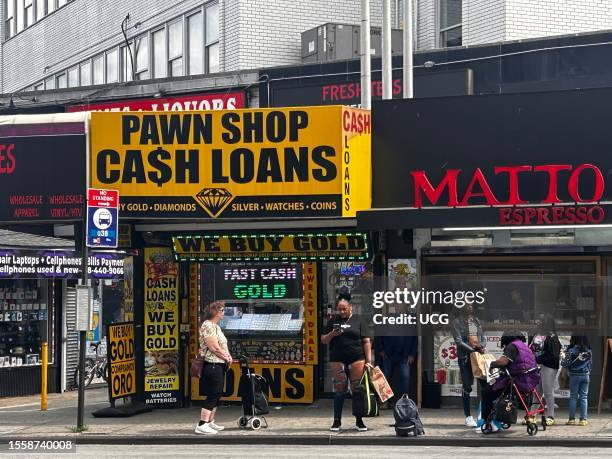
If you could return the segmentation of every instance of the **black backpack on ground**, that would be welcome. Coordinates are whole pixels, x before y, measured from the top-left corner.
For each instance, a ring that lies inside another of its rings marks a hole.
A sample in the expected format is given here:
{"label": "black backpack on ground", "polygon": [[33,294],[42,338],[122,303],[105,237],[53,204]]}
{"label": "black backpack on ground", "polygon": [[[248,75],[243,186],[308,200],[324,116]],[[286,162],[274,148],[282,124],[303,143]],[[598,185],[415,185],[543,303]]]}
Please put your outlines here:
{"label": "black backpack on ground", "polygon": [[423,425],[420,419],[418,410],[415,402],[408,397],[405,393],[396,403],[394,409],[395,427],[396,435],[402,437],[425,435]]}

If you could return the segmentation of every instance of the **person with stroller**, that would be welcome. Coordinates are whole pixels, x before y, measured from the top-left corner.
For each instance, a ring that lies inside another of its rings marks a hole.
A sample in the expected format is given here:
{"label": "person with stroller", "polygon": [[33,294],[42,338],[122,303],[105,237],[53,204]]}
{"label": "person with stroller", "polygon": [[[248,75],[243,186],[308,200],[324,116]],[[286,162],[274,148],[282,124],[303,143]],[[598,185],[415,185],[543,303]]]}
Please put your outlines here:
{"label": "person with stroller", "polygon": [[512,332],[503,334],[500,343],[504,353],[501,357],[490,364],[489,373],[496,369],[505,369],[491,387],[485,384],[482,396],[482,416],[487,424],[486,428],[495,433],[498,429],[497,424],[490,422],[494,402],[507,388],[511,378],[517,390],[524,394],[528,394],[541,382],[534,354],[527,345],[525,336],[518,332]]}
{"label": "person with stroller", "polygon": [[[364,373],[366,364],[371,364],[371,345],[366,322],[357,315],[353,314],[352,306],[350,302],[351,296],[348,291],[341,291],[337,300],[337,313],[328,323],[324,329],[321,338],[322,343],[329,346],[329,358],[334,387],[334,419],[330,431],[335,432],[340,431],[343,406],[348,387],[347,372],[350,379],[351,388],[353,392],[357,390],[360,380]],[[368,431],[364,424],[362,418],[356,417],[356,430],[361,431]]]}
{"label": "person with stroller", "polygon": [[540,367],[542,392],[546,401],[545,421],[547,426],[552,426],[555,422],[554,418],[555,412],[555,397],[554,393],[557,382],[557,374],[559,369],[561,344],[556,332],[555,321],[553,315],[547,315],[543,324],[544,337],[534,336],[531,347],[535,354],[536,358],[536,362]]}
{"label": "person with stroller", "polygon": [[[464,414],[466,417],[464,423],[467,427],[476,427],[477,423],[471,414],[471,400],[470,396],[474,380],[471,363],[471,354],[474,352],[484,353],[486,342],[480,321],[474,314],[473,303],[467,300],[458,316],[454,319],[452,327],[453,337],[457,347],[457,357],[459,366],[462,385],[462,398]],[[482,388],[487,381],[480,379],[478,381]]]}
{"label": "person with stroller", "polygon": [[569,418],[566,425],[576,425],[575,417],[577,405],[579,402],[580,412],[580,419],[578,425],[583,426],[588,426],[587,414],[588,402],[588,394],[592,361],[592,353],[589,342],[588,337],[584,336],[571,336],[569,345],[561,365],[569,370],[570,393],[569,406]]}
{"label": "person with stroller", "polygon": [[224,314],[224,302],[217,301],[206,306],[205,310],[204,321],[201,326],[199,336],[200,345],[199,352],[204,361],[199,382],[200,393],[207,396],[202,405],[200,420],[195,429],[195,434],[216,434],[225,428],[215,423],[215,416],[224,387],[227,369],[232,362],[232,357],[229,352],[227,344],[227,339],[218,325]]}

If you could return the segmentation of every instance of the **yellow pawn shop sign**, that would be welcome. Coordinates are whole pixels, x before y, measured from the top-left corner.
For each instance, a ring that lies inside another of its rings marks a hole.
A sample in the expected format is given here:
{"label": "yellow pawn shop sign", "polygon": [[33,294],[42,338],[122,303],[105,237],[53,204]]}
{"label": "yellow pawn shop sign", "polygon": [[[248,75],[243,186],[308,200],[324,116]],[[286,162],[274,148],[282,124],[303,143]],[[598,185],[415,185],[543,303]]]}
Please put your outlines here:
{"label": "yellow pawn shop sign", "polygon": [[120,210],[122,217],[143,219],[254,218],[354,217],[357,210],[369,209],[371,192],[370,141],[372,124],[370,111],[337,106],[279,109],[257,109],[205,112],[94,112],[91,116],[91,183],[93,187],[118,190],[122,197]]}

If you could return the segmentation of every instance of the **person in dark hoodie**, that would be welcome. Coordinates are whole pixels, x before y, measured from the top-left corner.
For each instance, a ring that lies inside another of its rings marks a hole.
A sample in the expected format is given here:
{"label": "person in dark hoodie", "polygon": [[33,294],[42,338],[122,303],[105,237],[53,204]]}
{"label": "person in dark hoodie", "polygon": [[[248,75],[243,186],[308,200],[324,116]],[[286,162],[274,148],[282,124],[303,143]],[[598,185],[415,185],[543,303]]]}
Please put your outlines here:
{"label": "person in dark hoodie", "polygon": [[535,353],[536,359],[536,363],[540,365],[541,384],[546,402],[545,421],[548,427],[554,425],[555,403],[554,393],[557,380],[557,375],[560,364],[560,358],[561,344],[556,331],[554,316],[548,315],[545,319],[543,325],[544,337],[543,342],[539,349],[532,349]]}
{"label": "person in dark hoodie", "polygon": [[388,382],[391,384],[393,373],[396,368],[399,373],[399,383],[400,395],[409,394],[410,386],[410,368],[415,362],[417,352],[418,338],[415,336],[382,336],[376,338],[374,345],[381,358],[381,368]]}

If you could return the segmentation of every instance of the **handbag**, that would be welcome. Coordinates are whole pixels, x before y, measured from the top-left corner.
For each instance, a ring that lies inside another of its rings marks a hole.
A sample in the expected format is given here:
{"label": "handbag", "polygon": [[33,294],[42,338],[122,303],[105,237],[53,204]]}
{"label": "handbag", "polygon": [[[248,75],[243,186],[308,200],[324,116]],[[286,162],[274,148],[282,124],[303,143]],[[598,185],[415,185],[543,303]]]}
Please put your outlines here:
{"label": "handbag", "polygon": [[203,366],[204,362],[204,358],[198,353],[195,358],[192,359],[190,369],[190,375],[191,377],[200,378],[201,376]]}
{"label": "handbag", "polygon": [[374,417],[379,415],[378,405],[375,391],[373,390],[367,369],[365,370],[363,375],[357,388],[352,395],[352,412],[354,416],[358,418],[367,417]]}
{"label": "handbag", "polygon": [[373,388],[382,403],[384,403],[388,400],[393,397],[394,394],[383,372],[378,366],[374,367],[368,366],[367,371],[369,372],[369,376]]}

